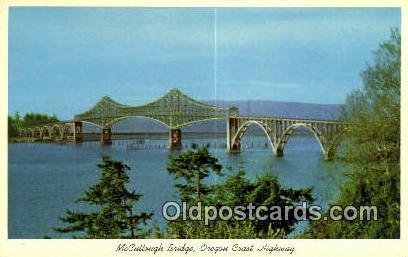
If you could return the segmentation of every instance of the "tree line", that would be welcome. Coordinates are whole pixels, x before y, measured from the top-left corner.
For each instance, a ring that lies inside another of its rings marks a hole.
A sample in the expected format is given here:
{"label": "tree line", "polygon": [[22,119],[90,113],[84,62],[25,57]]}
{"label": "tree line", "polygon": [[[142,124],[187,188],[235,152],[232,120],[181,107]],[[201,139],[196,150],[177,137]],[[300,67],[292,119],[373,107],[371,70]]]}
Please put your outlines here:
{"label": "tree line", "polygon": [[18,136],[18,129],[24,127],[39,125],[55,122],[59,121],[56,115],[54,115],[50,116],[46,114],[36,113],[28,113],[23,116],[22,116],[17,112],[12,116],[8,115],[8,134],[9,138],[16,137]]}

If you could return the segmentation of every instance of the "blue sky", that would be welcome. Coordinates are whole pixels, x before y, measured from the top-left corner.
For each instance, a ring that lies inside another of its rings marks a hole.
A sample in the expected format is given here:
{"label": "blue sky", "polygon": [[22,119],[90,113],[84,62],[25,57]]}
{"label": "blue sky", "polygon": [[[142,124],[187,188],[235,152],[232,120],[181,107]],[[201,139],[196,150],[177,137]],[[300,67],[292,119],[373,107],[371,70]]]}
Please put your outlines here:
{"label": "blue sky", "polygon": [[267,100],[318,103],[343,103],[348,92],[361,86],[360,73],[372,59],[372,53],[388,36],[391,27],[400,28],[400,8],[218,8],[216,20],[214,8],[108,8],[12,7],[9,14],[9,113],[40,112],[57,115],[62,119],[71,119],[73,115],[87,110],[103,96],[108,95],[120,102],[132,105],[142,104],[155,99],[176,86],[194,98],[205,100]]}

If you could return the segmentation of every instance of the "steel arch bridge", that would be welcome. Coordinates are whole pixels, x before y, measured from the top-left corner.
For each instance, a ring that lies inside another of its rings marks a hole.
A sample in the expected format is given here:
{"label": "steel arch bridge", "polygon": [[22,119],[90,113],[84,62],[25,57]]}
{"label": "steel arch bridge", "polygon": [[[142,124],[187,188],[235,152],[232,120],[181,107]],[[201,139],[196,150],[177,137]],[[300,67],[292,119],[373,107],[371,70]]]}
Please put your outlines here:
{"label": "steel arch bridge", "polygon": [[121,104],[106,96],[99,101],[88,111],[75,115],[73,120],[22,128],[19,131],[19,136],[41,140],[60,141],[72,141],[78,143],[83,142],[82,123],[91,123],[101,128],[101,143],[106,144],[112,144],[112,126],[121,120],[131,117],[146,117],[158,121],[169,129],[169,149],[181,149],[182,145],[181,138],[181,128],[191,124],[213,120],[227,120],[227,148],[229,152],[240,152],[241,140],[250,126],[255,125],[260,127],[267,137],[273,153],[278,156],[283,156],[284,147],[293,132],[300,127],[308,129],[316,138],[326,160],[331,160],[341,139],[341,135],[346,128],[346,124],[332,120],[323,120],[268,117],[240,116],[237,107],[224,108],[200,102],[186,95],[177,89],[172,89],[167,94],[152,102],[139,106],[132,106]]}

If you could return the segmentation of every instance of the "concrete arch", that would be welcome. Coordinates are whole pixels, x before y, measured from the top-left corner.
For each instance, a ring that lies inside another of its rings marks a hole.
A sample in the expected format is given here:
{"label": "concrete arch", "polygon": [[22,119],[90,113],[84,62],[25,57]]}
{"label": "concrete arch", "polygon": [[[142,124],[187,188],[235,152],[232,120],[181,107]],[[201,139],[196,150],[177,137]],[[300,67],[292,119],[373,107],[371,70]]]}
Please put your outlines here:
{"label": "concrete arch", "polygon": [[22,132],[23,137],[31,137],[32,136],[31,133],[31,129],[23,129]]}
{"label": "concrete arch", "polygon": [[48,126],[43,126],[41,129],[41,137],[44,137],[46,132],[47,132],[48,137],[52,136],[51,135],[51,128]]}
{"label": "concrete arch", "polygon": [[65,135],[73,134],[74,132],[74,125],[70,123],[66,123],[68,124],[64,124],[62,127],[64,136]]}
{"label": "concrete arch", "polygon": [[27,130],[26,128],[26,135],[29,137],[34,137],[34,130],[32,128],[28,128]]}
{"label": "concrete arch", "polygon": [[57,135],[56,136],[54,132],[56,128],[56,130],[57,130],[59,134],[58,135],[59,136],[62,137],[63,135],[63,126],[56,124],[52,126],[51,125],[50,132],[50,136],[53,137],[57,136]]}
{"label": "concrete arch", "polygon": [[310,124],[304,123],[295,123],[286,128],[282,135],[278,140],[276,146],[276,153],[278,156],[282,156],[285,145],[288,140],[293,132],[297,129],[301,127],[307,128],[315,137],[317,141],[318,142],[323,154],[327,154],[326,143],[326,139],[318,129],[314,127]]}
{"label": "concrete arch", "polygon": [[[101,129],[104,128],[102,126],[96,123],[84,120],[85,121],[81,120],[76,120],[79,122],[87,124],[93,125]],[[70,126],[69,124],[68,126]],[[71,126],[73,126],[72,124]]]}
{"label": "concrete arch", "polygon": [[42,128],[40,127],[35,127],[33,130],[33,135],[34,137],[41,138],[42,136]]}
{"label": "concrete arch", "polygon": [[246,131],[250,126],[254,124],[260,127],[267,137],[273,152],[275,152],[275,146],[270,136],[270,132],[269,134],[268,131],[269,127],[261,122],[253,120],[249,120],[251,121],[246,121],[244,124],[239,127],[235,135],[233,136],[232,141],[232,150],[236,150],[240,148],[240,143]]}
{"label": "concrete arch", "polygon": [[23,136],[24,138],[26,131],[24,128],[18,128],[18,136],[21,137]]}

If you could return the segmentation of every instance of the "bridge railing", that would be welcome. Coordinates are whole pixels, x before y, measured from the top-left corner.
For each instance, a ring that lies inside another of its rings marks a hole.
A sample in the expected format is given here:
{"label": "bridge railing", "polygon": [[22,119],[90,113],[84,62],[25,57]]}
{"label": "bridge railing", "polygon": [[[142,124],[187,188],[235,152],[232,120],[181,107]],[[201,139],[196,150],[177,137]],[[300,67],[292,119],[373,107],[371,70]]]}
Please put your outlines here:
{"label": "bridge railing", "polygon": [[55,125],[64,124],[72,123],[75,121],[71,120],[66,120],[68,121],[60,121],[48,123],[33,125],[28,126],[24,126],[20,127],[23,129],[27,129],[40,127],[45,126],[51,126]]}
{"label": "bridge railing", "polygon": [[324,123],[329,123],[336,124],[343,123],[341,124],[345,123],[339,120],[331,119],[317,119],[305,118],[289,117],[269,116],[255,116],[239,115],[241,116],[233,117],[234,118],[246,119],[261,120],[267,120],[272,121],[276,120],[277,121],[294,121],[305,122]]}

